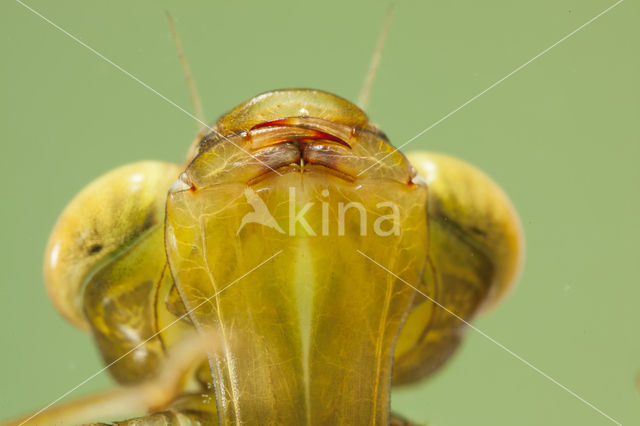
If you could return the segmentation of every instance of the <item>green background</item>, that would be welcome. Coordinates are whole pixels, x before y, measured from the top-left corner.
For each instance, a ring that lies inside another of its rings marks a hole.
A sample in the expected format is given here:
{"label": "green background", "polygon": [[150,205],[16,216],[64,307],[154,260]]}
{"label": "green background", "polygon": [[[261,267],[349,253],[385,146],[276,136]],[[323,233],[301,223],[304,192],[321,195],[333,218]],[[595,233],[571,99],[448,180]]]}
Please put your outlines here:
{"label": "green background", "polygon": [[[640,365],[638,260],[639,212],[640,15],[637,1],[626,1],[447,119],[406,148],[444,151],[472,162],[494,177],[512,198],[520,214],[527,236],[527,259],[522,279],[510,298],[494,312],[476,322],[478,328],[623,424],[640,424],[640,398],[636,383]],[[1,144],[0,347],[0,420],[42,407],[102,367],[91,339],[63,321],[48,302],[41,275],[43,249],[56,217],[73,195],[94,177],[118,165],[144,159],[181,161],[197,127],[189,117],[115,69],[14,1],[4,0],[0,6],[1,83],[0,120]],[[312,86],[356,100],[388,2],[218,2],[118,1],[102,2],[29,0],[31,6],[188,110],[188,95],[164,12],[173,13],[203,99],[210,120],[253,95],[276,88]],[[614,3],[608,0],[480,1],[398,1],[369,113],[398,146]],[[429,382],[393,393],[393,408],[411,419],[436,425],[605,425],[613,423],[479,334],[471,331],[455,360]],[[77,396],[113,386],[104,373],[72,393]]]}

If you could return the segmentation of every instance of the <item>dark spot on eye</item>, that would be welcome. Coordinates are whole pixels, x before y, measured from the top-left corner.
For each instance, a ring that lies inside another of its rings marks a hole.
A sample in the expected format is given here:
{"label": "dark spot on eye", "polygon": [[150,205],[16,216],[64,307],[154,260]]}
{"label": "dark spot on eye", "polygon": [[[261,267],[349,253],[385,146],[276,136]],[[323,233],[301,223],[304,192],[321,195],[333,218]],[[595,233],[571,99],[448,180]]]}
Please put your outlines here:
{"label": "dark spot on eye", "polygon": [[151,209],[147,214],[143,223],[141,231],[147,230],[151,227],[156,224],[155,212]]}
{"label": "dark spot on eye", "polygon": [[104,247],[100,244],[93,244],[93,245],[89,247],[88,252],[89,255],[93,255],[99,253],[103,248]]}

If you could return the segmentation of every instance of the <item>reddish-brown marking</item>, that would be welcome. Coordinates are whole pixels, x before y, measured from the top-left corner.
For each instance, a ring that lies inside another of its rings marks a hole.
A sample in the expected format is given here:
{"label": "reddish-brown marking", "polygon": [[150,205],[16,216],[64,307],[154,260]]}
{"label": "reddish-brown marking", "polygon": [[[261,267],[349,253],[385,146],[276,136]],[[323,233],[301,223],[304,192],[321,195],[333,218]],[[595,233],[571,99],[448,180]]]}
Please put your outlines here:
{"label": "reddish-brown marking", "polygon": [[[298,123],[292,123],[293,118],[285,118],[283,119],[279,119],[269,120],[258,124],[252,127],[251,131],[252,130],[265,127],[295,127],[299,125]],[[305,139],[321,139],[333,141],[341,144],[351,149],[350,145],[341,139],[333,135],[314,129],[308,129],[314,131],[317,135],[308,137]]]}

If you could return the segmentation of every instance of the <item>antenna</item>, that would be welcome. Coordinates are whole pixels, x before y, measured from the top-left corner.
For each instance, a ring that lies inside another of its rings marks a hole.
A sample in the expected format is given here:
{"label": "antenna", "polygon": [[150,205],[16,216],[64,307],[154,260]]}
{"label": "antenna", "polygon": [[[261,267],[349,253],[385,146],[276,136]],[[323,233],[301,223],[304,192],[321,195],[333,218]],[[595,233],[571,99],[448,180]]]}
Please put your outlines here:
{"label": "antenna", "polygon": [[170,13],[167,10],[166,14],[168,19],[172,37],[176,46],[180,62],[181,63],[190,94],[190,99],[194,113],[200,122],[198,125],[199,132],[207,127],[201,124],[205,119],[201,102],[193,76],[176,29],[175,23]]}
{"label": "antenna", "polygon": [[394,6],[391,4],[388,9],[383,26],[379,35],[373,55],[359,96],[357,104],[362,110],[366,110],[369,103],[372,85],[373,85],[381,59],[390,26]]}

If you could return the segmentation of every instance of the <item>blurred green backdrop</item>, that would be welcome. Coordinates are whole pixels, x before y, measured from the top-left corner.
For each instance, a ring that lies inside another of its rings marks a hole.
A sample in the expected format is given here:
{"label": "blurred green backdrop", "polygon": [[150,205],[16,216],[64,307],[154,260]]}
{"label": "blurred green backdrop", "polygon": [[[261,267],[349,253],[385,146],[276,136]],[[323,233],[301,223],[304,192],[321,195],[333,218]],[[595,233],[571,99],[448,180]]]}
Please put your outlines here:
{"label": "blurred green backdrop", "polygon": [[[509,193],[521,215],[527,238],[527,261],[521,282],[503,306],[475,323],[479,328],[623,424],[640,424],[640,401],[635,379],[640,369],[638,258],[640,158],[638,119],[640,111],[639,8],[637,2],[627,0],[446,120],[406,148],[444,151],[472,162],[493,176]],[[143,159],[182,161],[196,128],[191,119],[79,45],[13,0],[4,0],[0,6],[2,65],[1,127],[2,237],[0,252],[0,420],[41,408],[102,367],[91,339],[63,321],[48,302],[41,275],[43,248],[57,215],[76,192],[96,176],[116,166]],[[189,98],[164,11],[173,13],[210,120],[246,99],[271,88],[317,87],[356,100],[388,2],[219,2],[119,1],[101,2],[29,0],[28,4],[188,110]],[[398,146],[614,3],[610,0],[478,1],[427,2],[398,0],[369,112]],[[397,412],[430,425],[602,425],[615,424],[472,330],[461,351],[446,368],[428,383],[395,392],[392,404]],[[102,374],[73,392],[75,397],[113,386],[107,374]]]}

